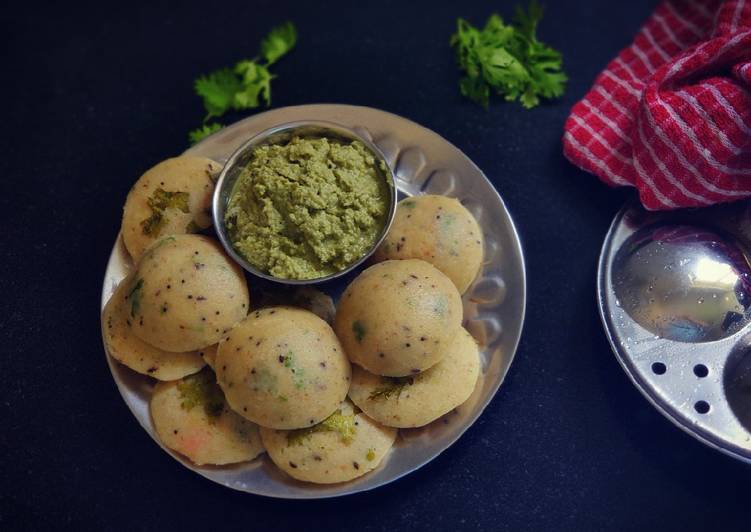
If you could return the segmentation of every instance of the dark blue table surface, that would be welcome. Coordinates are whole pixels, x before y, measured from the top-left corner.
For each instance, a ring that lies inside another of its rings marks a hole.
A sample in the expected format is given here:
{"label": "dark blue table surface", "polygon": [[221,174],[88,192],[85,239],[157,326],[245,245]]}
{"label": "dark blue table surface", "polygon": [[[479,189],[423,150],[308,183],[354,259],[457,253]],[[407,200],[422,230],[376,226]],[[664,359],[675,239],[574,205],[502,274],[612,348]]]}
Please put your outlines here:
{"label": "dark blue table surface", "polygon": [[[751,468],[702,446],[663,419],[632,386],[611,353],[598,319],[595,301],[596,259],[610,221],[629,194],[610,190],[568,163],[561,154],[562,125],[572,104],[585,93],[597,73],[631,38],[656,4],[649,0],[623,2],[549,1],[540,36],[563,52],[570,81],[565,98],[530,111],[495,100],[487,111],[459,97],[458,74],[447,42],[459,15],[480,23],[494,10],[511,13],[511,2],[382,2],[207,2],[185,6],[164,2],[107,6],[33,5],[22,2],[2,11],[3,99],[0,210],[3,232],[0,248],[0,352],[0,529],[155,529],[225,527],[253,530],[701,530],[748,529]],[[197,75],[255,54],[260,38],[271,26],[290,18],[298,25],[299,47],[275,67],[273,106],[332,101],[371,106],[410,118],[451,140],[482,168],[504,197],[520,230],[527,258],[529,299],[524,335],[507,380],[485,413],[457,444],[418,472],[374,492],[328,501],[296,502],[267,499],[230,491],[183,468],[157,447],[137,424],[118,394],[103,356],[99,328],[99,297],[105,264],[119,227],[122,203],[131,184],[149,166],[186,148],[186,132],[201,122],[202,108],[191,87]]]}

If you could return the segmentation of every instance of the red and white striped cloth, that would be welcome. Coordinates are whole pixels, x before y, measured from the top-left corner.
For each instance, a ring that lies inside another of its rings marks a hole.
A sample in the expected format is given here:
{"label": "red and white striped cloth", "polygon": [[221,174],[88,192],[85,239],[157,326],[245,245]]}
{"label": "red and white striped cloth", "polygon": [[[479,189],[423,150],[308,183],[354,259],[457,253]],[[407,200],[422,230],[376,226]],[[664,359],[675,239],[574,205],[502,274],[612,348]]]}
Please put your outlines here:
{"label": "red and white striped cloth", "polygon": [[589,93],[574,106],[565,126],[564,153],[571,162],[596,175],[612,186],[636,186],[643,206],[651,210],[666,210],[684,207],[703,206],[751,197],[751,0],[728,0],[676,1],[662,2],[637,35],[633,43],[616,57],[598,77]]}

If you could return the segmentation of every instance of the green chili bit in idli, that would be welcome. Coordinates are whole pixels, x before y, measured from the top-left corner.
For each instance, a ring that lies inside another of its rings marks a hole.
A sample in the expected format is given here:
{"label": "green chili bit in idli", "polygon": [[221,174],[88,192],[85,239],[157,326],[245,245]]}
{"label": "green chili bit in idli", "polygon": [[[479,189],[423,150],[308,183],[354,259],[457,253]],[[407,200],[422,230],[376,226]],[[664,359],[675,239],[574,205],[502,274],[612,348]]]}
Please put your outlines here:
{"label": "green chili bit in idli", "polygon": [[300,445],[306,438],[310,437],[313,433],[326,431],[337,432],[344,443],[349,443],[354,436],[356,431],[354,415],[344,415],[340,408],[323,421],[313,426],[307,428],[292,430],[287,435],[287,440],[289,445]]}
{"label": "green chili bit in idli", "polygon": [[152,212],[150,216],[141,222],[143,234],[153,236],[158,236],[165,222],[164,217],[165,210],[169,208],[176,209],[184,213],[190,213],[188,202],[190,196],[188,192],[176,192],[166,191],[161,188],[157,188],[154,192],[152,196],[148,198],[147,203]]}
{"label": "green chili bit in idli", "polygon": [[214,372],[207,368],[196,374],[188,376],[178,382],[177,387],[182,400],[180,407],[188,411],[197,406],[202,406],[206,415],[210,418],[220,415],[224,409],[225,401],[224,396],[216,381]]}
{"label": "green chili bit in idli", "polygon": [[376,389],[369,395],[369,400],[387,399],[396,394],[397,400],[400,397],[406,386],[411,386],[414,382],[414,378],[410,376],[404,377],[382,377],[381,380],[383,386]]}
{"label": "green chili bit in idli", "polygon": [[260,146],[254,150],[251,159],[241,173],[232,189],[225,216],[226,225],[234,248],[253,266],[278,278],[293,279],[309,279],[322,277],[343,270],[364,255],[375,243],[384,226],[388,208],[389,189],[385,178],[386,169],[360,141],[347,142],[326,138],[306,138],[294,137],[286,144]]}

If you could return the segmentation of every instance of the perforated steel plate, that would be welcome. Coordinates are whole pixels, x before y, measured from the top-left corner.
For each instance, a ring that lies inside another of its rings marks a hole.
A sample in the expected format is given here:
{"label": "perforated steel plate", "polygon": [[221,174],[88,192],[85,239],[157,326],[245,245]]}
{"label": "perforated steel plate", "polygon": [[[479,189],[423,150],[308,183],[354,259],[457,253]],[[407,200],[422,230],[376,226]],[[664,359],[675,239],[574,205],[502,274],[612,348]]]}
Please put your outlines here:
{"label": "perforated steel plate", "polygon": [[749,202],[706,209],[668,213],[650,213],[635,205],[626,206],[616,217],[605,240],[600,259],[598,278],[598,297],[601,316],[614,352],[629,377],[653,405],[676,425],[707,445],[746,462],[751,462],[751,271],[748,258],[751,230]]}

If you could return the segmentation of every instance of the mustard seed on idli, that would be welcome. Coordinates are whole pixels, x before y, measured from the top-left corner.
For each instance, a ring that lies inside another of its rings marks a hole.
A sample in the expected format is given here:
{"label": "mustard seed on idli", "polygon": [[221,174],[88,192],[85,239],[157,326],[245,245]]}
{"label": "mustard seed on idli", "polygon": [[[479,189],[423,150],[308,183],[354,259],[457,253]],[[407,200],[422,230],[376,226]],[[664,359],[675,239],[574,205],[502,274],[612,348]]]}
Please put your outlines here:
{"label": "mustard seed on idli", "polygon": [[220,342],[215,363],[218,380],[231,407],[246,418],[263,426],[281,429],[308,427],[320,422],[332,414],[346,396],[351,376],[350,365],[337,338],[329,325],[313,313],[294,307],[269,307],[252,313],[232,331],[226,341]]}
{"label": "mustard seed on idli", "polygon": [[423,260],[392,260],[374,265],[362,272],[346,289],[339,302],[334,328],[350,360],[375,374],[395,377],[416,374],[432,366],[442,358],[452,340],[460,331],[463,312],[461,298],[452,281],[433,266]]}

